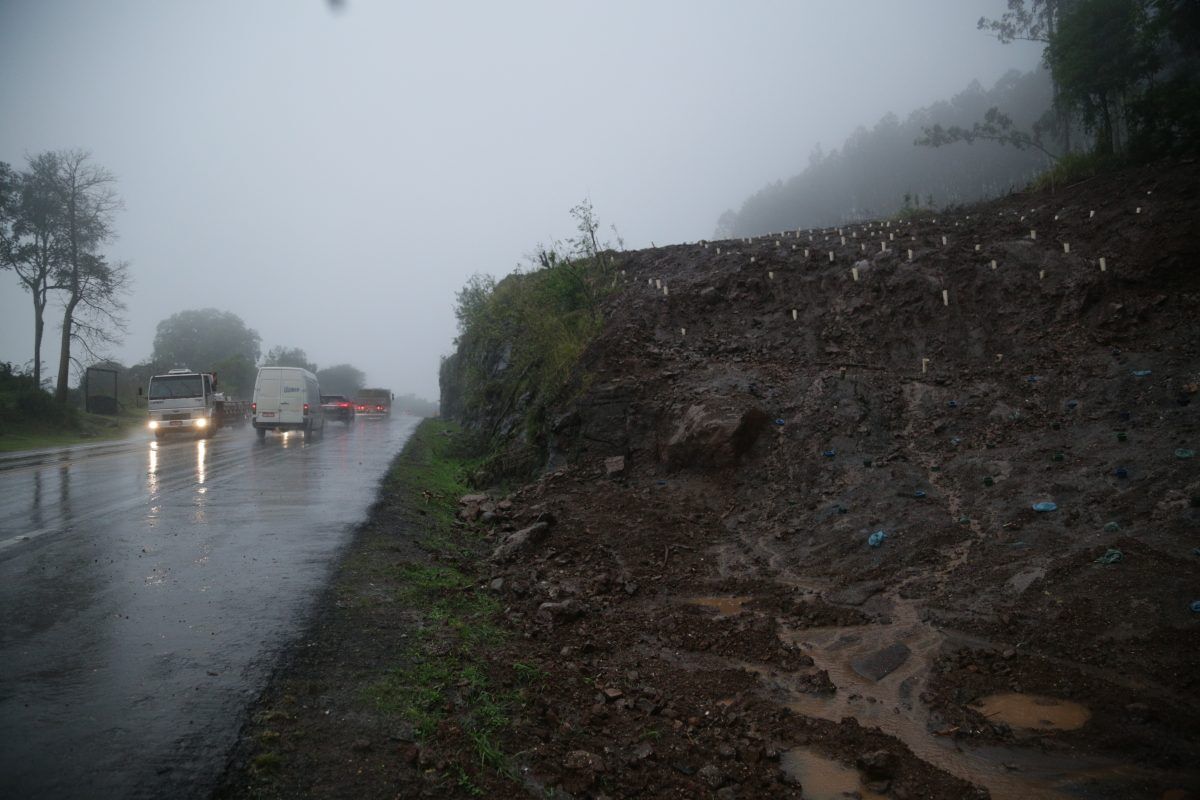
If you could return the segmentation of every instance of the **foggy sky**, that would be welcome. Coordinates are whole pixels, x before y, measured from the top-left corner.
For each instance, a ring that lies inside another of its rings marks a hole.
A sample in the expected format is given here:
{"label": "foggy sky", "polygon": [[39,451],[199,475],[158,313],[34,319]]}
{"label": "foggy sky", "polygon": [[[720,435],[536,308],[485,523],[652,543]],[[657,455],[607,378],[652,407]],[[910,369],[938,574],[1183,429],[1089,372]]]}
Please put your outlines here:
{"label": "foggy sky", "polygon": [[[958,92],[974,77],[988,86],[1009,68],[1032,69],[1041,49],[1028,43],[1004,46],[974,29],[977,18],[1002,14],[1005,0],[640,1],[461,3],[349,0],[340,13],[321,0],[236,1],[0,0],[0,159],[23,170],[26,156],[50,149],[83,147],[117,176],[126,208],[115,221],[119,237],[107,254],[132,263],[128,337],[112,354],[128,365],[149,357],[156,323],[180,309],[212,307],[235,312],[262,335],[263,352],[277,344],[303,348],[320,367],[348,361],[366,371],[369,383],[436,399],[438,359],[453,347],[453,294],[474,271],[504,276],[539,244],[574,233],[568,209],[588,196],[605,227],[614,222],[630,248],[711,237],[718,215],[767,183],[801,171],[815,143],[832,150],[860,124],[870,127],[888,110],[900,115]],[[32,308],[13,274],[0,272],[0,360],[23,364],[32,356]],[[51,306],[43,358],[52,374],[57,366],[57,309]]]}

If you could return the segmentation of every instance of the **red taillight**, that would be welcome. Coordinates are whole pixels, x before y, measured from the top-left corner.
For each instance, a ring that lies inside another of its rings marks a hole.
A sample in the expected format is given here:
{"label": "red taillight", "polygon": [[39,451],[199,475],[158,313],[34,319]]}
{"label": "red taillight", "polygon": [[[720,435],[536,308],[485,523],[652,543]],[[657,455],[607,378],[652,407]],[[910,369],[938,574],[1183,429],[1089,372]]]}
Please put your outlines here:
{"label": "red taillight", "polygon": [[305,413],[309,413],[310,408],[308,403],[304,403],[303,406],[303,412]]}
{"label": "red taillight", "polygon": [[339,406],[343,408],[348,408],[350,404],[346,402],[341,402],[343,403],[339,403]]}
{"label": "red taillight", "polygon": [[251,408],[252,412],[256,411],[257,406],[256,402],[251,403]]}
{"label": "red taillight", "polygon": [[375,407],[377,411],[381,411],[383,410],[383,406],[379,405]]}

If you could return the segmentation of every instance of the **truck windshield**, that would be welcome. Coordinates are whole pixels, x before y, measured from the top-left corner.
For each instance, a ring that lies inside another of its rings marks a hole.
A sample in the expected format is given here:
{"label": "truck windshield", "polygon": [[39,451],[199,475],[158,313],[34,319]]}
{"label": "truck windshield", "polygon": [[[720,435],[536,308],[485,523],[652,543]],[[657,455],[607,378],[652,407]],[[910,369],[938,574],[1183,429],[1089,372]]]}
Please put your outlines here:
{"label": "truck windshield", "polygon": [[149,399],[173,399],[199,397],[203,396],[202,381],[200,375],[182,375],[178,376],[154,377],[151,381],[149,389]]}

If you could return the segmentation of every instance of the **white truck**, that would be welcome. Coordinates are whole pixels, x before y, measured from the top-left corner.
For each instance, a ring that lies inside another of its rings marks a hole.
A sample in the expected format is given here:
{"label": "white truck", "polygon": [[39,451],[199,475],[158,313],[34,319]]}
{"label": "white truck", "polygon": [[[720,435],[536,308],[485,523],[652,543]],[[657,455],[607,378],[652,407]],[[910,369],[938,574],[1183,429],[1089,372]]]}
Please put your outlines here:
{"label": "white truck", "polygon": [[206,438],[212,436],[218,428],[246,424],[250,416],[249,402],[232,400],[217,390],[217,377],[215,373],[196,372],[189,369],[172,369],[168,373],[151,377],[147,391],[149,415],[148,427],[159,440],[168,435],[188,433]]}

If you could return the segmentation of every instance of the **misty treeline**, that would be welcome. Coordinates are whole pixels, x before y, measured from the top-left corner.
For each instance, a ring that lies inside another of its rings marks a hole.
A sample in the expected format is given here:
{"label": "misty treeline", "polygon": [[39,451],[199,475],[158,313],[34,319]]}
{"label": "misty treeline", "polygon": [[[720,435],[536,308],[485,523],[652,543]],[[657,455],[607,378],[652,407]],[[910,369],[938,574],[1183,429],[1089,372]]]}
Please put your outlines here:
{"label": "misty treeline", "polygon": [[129,287],[128,265],[111,259],[103,251],[116,237],[114,214],[123,206],[115,190],[115,177],[83,150],[56,150],[30,156],[24,171],[0,161],[0,268],[13,271],[31,300],[34,347],[29,369],[32,386],[39,390],[43,383],[42,354],[48,314],[56,313],[60,330],[54,398],[61,403],[67,401],[72,366],[81,366],[80,355],[95,361],[107,345],[120,342],[125,329],[123,298]]}
{"label": "misty treeline", "polygon": [[838,149],[826,154],[818,146],[802,173],[767,186],[746,200],[739,211],[726,211],[718,221],[715,238],[754,235],[787,229],[830,226],[899,212],[967,203],[1022,187],[1042,176],[1044,182],[1082,179],[1098,170],[1195,150],[1200,142],[1200,3],[1195,0],[1007,0],[1007,10],[997,19],[981,18],[977,27],[1006,43],[1021,39],[1044,43],[1043,67],[1027,74],[1011,71],[986,91],[976,80],[954,98],[914,111],[903,122],[889,112],[870,130],[860,126]]}
{"label": "misty treeline", "polygon": [[525,462],[546,433],[545,409],[566,389],[579,356],[603,325],[603,301],[613,289],[617,276],[617,248],[623,247],[618,233],[616,246],[601,238],[600,224],[589,201],[584,201],[571,210],[578,235],[546,246],[540,244],[528,262],[500,281],[484,275],[474,275],[456,296],[455,313],[459,324],[454,353],[442,360],[439,376],[442,415],[463,421],[490,445],[504,449],[495,453],[492,467],[505,473],[533,466]]}
{"label": "misty treeline", "polygon": [[825,227],[891,215],[906,205],[917,208],[958,204],[1006,192],[1029,181],[1050,164],[1049,159],[1039,152],[1012,148],[955,148],[940,150],[914,147],[914,141],[933,125],[966,126],[983,117],[990,107],[1003,106],[1020,125],[1030,126],[1042,116],[1054,97],[1048,74],[1042,70],[1025,73],[1013,69],[988,89],[975,80],[953,98],[916,110],[902,120],[893,113],[886,114],[870,129],[861,126],[838,148],[825,152],[819,145],[809,157],[806,169],[789,179],[769,184],[746,200],[739,211],[728,210],[719,218],[714,238],[721,239],[801,228]]}
{"label": "misty treeline", "polygon": [[127,379],[132,386],[145,386],[150,376],[176,367],[216,372],[220,389],[232,397],[247,398],[251,395],[259,366],[286,366],[303,368],[316,373],[323,393],[352,395],[365,386],[366,373],[351,364],[343,363],[321,368],[309,359],[305,351],[299,347],[274,346],[263,356],[260,335],[235,314],[213,308],[182,310],[157,323],[151,358],[129,368]]}
{"label": "misty treeline", "polygon": [[1049,177],[1071,179],[1101,169],[1195,150],[1200,139],[1200,3],[1195,0],[1008,0],[1008,10],[998,19],[980,18],[977,28],[994,34],[1002,43],[1025,40],[1043,43],[1043,64],[1050,72],[1053,102],[1031,127],[1018,126],[1002,106],[995,107],[970,127],[933,125],[917,143],[934,146],[979,140],[1040,150],[1058,162]]}

